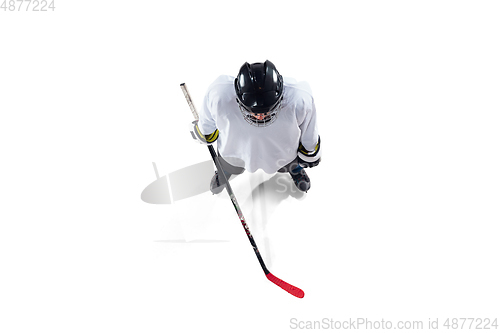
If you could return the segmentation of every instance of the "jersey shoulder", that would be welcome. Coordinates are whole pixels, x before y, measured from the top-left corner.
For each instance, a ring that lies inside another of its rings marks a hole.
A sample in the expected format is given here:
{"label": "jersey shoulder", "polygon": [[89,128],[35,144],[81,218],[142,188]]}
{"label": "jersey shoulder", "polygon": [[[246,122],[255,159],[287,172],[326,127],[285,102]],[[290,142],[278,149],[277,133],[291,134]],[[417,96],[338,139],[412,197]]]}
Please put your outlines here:
{"label": "jersey shoulder", "polygon": [[284,78],[285,97],[289,103],[295,104],[302,105],[306,107],[311,107],[314,102],[310,85],[305,81],[301,81],[299,82],[292,78]]}
{"label": "jersey shoulder", "polygon": [[312,90],[308,82],[304,81],[300,81],[300,82],[294,79],[295,78],[284,77],[284,86],[289,89],[295,91],[295,93],[308,95],[312,97]]}
{"label": "jersey shoulder", "polygon": [[208,88],[205,97],[205,104],[208,109],[213,113],[222,114],[229,112],[229,106],[236,100],[236,95],[234,87],[234,77],[226,75],[220,75]]}
{"label": "jersey shoulder", "polygon": [[207,95],[211,95],[216,96],[226,95],[230,94],[234,92],[234,77],[226,75],[220,75],[215,81],[211,83],[207,90]]}

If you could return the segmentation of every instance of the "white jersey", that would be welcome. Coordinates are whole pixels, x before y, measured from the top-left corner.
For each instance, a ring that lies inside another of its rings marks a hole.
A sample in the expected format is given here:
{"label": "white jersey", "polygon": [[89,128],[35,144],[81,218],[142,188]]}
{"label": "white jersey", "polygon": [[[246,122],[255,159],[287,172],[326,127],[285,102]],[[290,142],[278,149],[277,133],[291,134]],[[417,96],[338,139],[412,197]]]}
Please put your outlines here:
{"label": "white jersey", "polygon": [[[308,151],[314,151],[317,144],[319,135],[316,120],[316,112],[314,102],[309,85],[305,82],[298,82],[290,78],[284,78],[284,88],[282,105],[275,121],[267,127],[257,127],[250,124],[244,119],[237,102],[234,84],[234,77],[223,75],[213,82],[207,90],[199,117],[198,127],[205,136],[219,129],[219,137],[216,142],[220,154],[230,163],[244,168],[250,172],[254,172],[260,169],[269,174],[275,173],[279,169],[294,160],[297,156],[299,141]],[[236,164],[235,161],[243,161]]]}

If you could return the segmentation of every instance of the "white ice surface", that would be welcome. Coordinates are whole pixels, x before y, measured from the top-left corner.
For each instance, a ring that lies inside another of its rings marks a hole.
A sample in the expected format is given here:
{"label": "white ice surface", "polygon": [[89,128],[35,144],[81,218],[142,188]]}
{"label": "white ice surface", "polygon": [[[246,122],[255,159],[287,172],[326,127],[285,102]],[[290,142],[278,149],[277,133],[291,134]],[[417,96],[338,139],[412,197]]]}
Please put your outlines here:
{"label": "white ice surface", "polygon": [[[491,318],[499,314],[500,134],[500,63],[498,3],[493,1],[429,1],[251,2],[208,1],[200,2],[60,2],[53,12],[0,11],[0,114],[0,332],[294,332],[291,321],[345,320],[363,318],[373,321],[423,321],[460,317]],[[160,176],[209,159],[207,149],[192,140],[186,128],[192,117],[178,84],[186,82],[198,106],[209,83],[220,74],[235,75],[242,63],[272,60],[283,75],[309,81],[315,97],[324,152],[322,164],[308,171],[313,187],[305,196],[283,190],[287,175],[244,174],[233,180],[235,194],[271,273],[305,290],[305,299],[296,299],[266,280],[226,193],[215,196],[206,193],[168,205],[147,204],[139,199],[143,189],[157,178],[151,164],[156,161]],[[252,24],[243,23],[247,11],[265,4],[273,17],[251,16]]]}

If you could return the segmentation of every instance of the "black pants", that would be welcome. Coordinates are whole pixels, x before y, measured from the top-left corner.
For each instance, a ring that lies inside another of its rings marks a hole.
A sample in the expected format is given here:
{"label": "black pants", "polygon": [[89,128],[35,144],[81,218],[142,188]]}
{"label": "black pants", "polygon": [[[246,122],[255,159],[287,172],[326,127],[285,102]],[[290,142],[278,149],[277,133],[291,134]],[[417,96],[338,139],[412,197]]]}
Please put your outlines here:
{"label": "black pants", "polygon": [[[229,163],[221,156],[219,152],[218,151],[219,160],[226,176],[229,180],[230,175],[237,175],[242,174],[245,170],[245,168],[241,167],[235,166]],[[292,171],[298,167],[299,166],[298,157],[296,157],[293,161],[282,167],[275,172],[284,173],[288,172],[288,173],[292,174]]]}

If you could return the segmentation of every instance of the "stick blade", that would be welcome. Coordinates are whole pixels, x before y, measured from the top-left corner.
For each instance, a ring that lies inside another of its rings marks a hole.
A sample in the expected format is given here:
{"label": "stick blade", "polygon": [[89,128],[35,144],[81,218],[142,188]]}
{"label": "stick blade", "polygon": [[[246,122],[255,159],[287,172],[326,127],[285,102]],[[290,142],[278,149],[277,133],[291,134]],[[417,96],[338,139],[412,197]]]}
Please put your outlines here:
{"label": "stick blade", "polygon": [[266,274],[266,276],[270,281],[289,293],[296,297],[301,298],[303,298],[305,294],[304,293],[301,289],[294,286],[278,278],[271,273]]}

